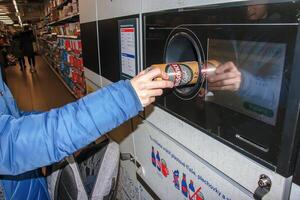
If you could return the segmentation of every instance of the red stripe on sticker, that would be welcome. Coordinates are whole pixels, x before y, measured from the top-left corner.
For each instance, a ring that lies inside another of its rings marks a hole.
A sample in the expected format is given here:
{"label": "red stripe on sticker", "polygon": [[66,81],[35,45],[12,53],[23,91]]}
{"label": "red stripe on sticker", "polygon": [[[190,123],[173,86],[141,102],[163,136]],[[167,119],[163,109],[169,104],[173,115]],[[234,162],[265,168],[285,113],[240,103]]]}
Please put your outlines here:
{"label": "red stripe on sticker", "polygon": [[122,27],[121,32],[134,32],[134,28],[123,28]]}

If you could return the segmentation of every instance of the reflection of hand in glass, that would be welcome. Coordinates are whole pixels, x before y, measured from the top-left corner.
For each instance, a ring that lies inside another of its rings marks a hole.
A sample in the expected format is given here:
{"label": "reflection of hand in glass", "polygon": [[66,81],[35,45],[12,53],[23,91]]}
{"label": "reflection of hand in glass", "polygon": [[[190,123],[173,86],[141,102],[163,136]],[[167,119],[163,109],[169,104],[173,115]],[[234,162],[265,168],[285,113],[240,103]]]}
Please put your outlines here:
{"label": "reflection of hand in glass", "polygon": [[216,71],[215,69],[215,74],[208,77],[208,84],[209,90],[214,91],[218,90],[237,91],[239,90],[241,83],[241,73],[237,68],[233,62],[227,62],[217,67]]}

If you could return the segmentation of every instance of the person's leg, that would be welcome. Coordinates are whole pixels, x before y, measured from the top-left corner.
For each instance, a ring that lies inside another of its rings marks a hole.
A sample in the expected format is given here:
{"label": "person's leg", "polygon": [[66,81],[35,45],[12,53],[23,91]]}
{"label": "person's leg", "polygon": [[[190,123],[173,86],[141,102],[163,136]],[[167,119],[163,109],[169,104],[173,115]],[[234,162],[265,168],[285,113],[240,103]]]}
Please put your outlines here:
{"label": "person's leg", "polygon": [[31,69],[32,67],[31,57],[29,56],[27,56],[27,59],[30,66]]}
{"label": "person's leg", "polygon": [[32,55],[32,60],[33,66],[35,69],[35,55]]}
{"label": "person's leg", "polygon": [[25,70],[26,68],[25,60],[24,56],[20,58],[22,59],[21,60],[23,64]]}
{"label": "person's leg", "polygon": [[25,61],[24,57],[21,57],[21,61],[23,65],[23,69],[26,69]]}
{"label": "person's leg", "polygon": [[35,60],[34,55],[30,56],[28,58],[30,61],[30,69],[31,73],[32,73],[36,72],[35,67]]}
{"label": "person's leg", "polygon": [[20,70],[23,71],[24,66],[23,65],[22,58],[18,58],[19,66],[20,66]]}

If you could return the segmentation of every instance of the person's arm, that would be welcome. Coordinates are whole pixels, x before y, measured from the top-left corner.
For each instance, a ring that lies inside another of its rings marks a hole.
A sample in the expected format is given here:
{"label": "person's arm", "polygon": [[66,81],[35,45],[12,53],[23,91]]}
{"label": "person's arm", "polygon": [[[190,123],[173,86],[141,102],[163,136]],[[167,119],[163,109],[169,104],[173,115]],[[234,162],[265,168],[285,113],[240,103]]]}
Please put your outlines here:
{"label": "person's arm", "polygon": [[261,106],[263,106],[269,108],[273,108],[275,104],[278,97],[278,93],[280,90],[280,88],[275,88],[273,87],[277,85],[278,78],[276,77],[272,77],[264,78],[257,76],[255,76],[245,70],[240,70],[240,71],[242,75],[242,81],[239,89],[236,94],[242,97],[247,101],[255,103]]}
{"label": "person's arm", "polygon": [[111,130],[130,118],[134,116],[146,106],[153,102],[155,97],[162,94],[162,88],[173,87],[172,82],[163,80],[161,81],[152,81],[156,76],[162,75],[167,80],[167,75],[159,70],[152,70],[148,73],[143,72],[130,81],[120,81],[87,96],[73,103],[71,103],[63,107],[38,114],[33,114],[16,118],[11,115],[0,114],[0,175],[15,175],[57,162],[93,141],[103,134]]}
{"label": "person's arm", "polygon": [[67,105],[63,107],[39,114],[34,114],[16,118],[10,115],[0,115],[0,174],[5,175],[14,175],[18,174],[57,162],[96,139],[101,135],[120,125],[123,122],[136,115],[143,108],[129,81],[122,81],[87,96],[76,102]]}

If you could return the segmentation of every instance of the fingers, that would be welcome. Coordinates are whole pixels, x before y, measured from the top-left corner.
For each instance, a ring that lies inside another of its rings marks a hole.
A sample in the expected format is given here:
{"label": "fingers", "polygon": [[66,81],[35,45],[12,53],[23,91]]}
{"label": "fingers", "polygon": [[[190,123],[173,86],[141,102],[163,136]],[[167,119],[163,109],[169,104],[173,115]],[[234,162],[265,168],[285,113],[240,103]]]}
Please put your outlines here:
{"label": "fingers", "polygon": [[162,79],[166,80],[170,79],[169,78],[168,74],[164,71],[162,71],[162,75],[161,73]]}
{"label": "fingers", "polygon": [[147,98],[149,99],[145,100],[145,102],[143,102],[143,106],[145,107],[154,102],[155,102],[155,97],[150,97],[152,98]]}
{"label": "fingers", "polygon": [[231,84],[233,85],[229,85],[217,87],[210,87],[208,88],[212,91],[237,91],[239,89],[237,85],[235,84]]}
{"label": "fingers", "polygon": [[228,62],[218,67],[215,72],[215,75],[208,77],[208,85],[209,89],[213,91],[220,90],[236,91],[239,90],[241,84],[242,76],[241,78],[241,73],[234,64],[233,62]]}
{"label": "fingers", "polygon": [[240,80],[239,78],[232,78],[230,79],[226,79],[219,81],[211,83],[209,83],[209,87],[217,87],[229,85],[236,84],[236,83],[241,81]]}
{"label": "fingers", "polygon": [[[154,68],[150,69],[147,69],[143,71],[137,76],[132,79],[131,78],[131,83],[136,92],[143,107],[144,107],[154,102],[156,96],[161,96],[163,93],[163,89],[166,88],[171,88],[175,85],[172,81],[168,81],[168,75],[164,72],[163,72],[158,68]],[[163,79],[161,80],[157,80],[155,79],[159,77]]]}
{"label": "fingers", "polygon": [[239,72],[226,72],[228,73],[224,73],[216,75],[209,77],[208,78],[208,82],[212,83],[217,82],[224,80],[236,78],[236,77],[241,75],[240,74]]}
{"label": "fingers", "polygon": [[161,89],[166,88],[171,88],[175,85],[174,84],[172,81],[158,80],[157,81],[153,81],[145,83],[145,89],[152,89],[163,88]]}
{"label": "fingers", "polygon": [[153,90],[149,90],[148,95],[150,98],[158,96],[161,96],[163,94],[163,90],[161,89],[155,89]]}
{"label": "fingers", "polygon": [[166,76],[165,73],[164,73],[158,68],[154,68],[146,72],[143,76],[144,79],[147,80],[151,81],[152,80],[158,77]]}
{"label": "fingers", "polygon": [[216,82],[212,83],[208,83],[210,84],[208,85],[209,89],[213,91],[216,90],[222,90],[237,91],[239,88],[241,83],[241,79],[239,78],[232,78],[234,79],[229,79]]}
{"label": "fingers", "polygon": [[140,72],[137,76],[138,77],[142,76],[143,75],[148,71],[144,70]]}
{"label": "fingers", "polygon": [[157,96],[161,96],[163,94],[163,90],[161,89],[155,89],[153,90],[142,91],[139,93],[139,97],[143,106],[146,106],[155,101],[155,97]]}
{"label": "fingers", "polygon": [[232,72],[237,71],[237,68],[233,62],[228,62],[224,63],[223,65],[221,65],[218,67],[217,68],[215,72],[217,74],[221,74],[227,72]]}
{"label": "fingers", "polygon": [[150,103],[156,102],[155,101],[155,97],[151,97],[150,99]]}

